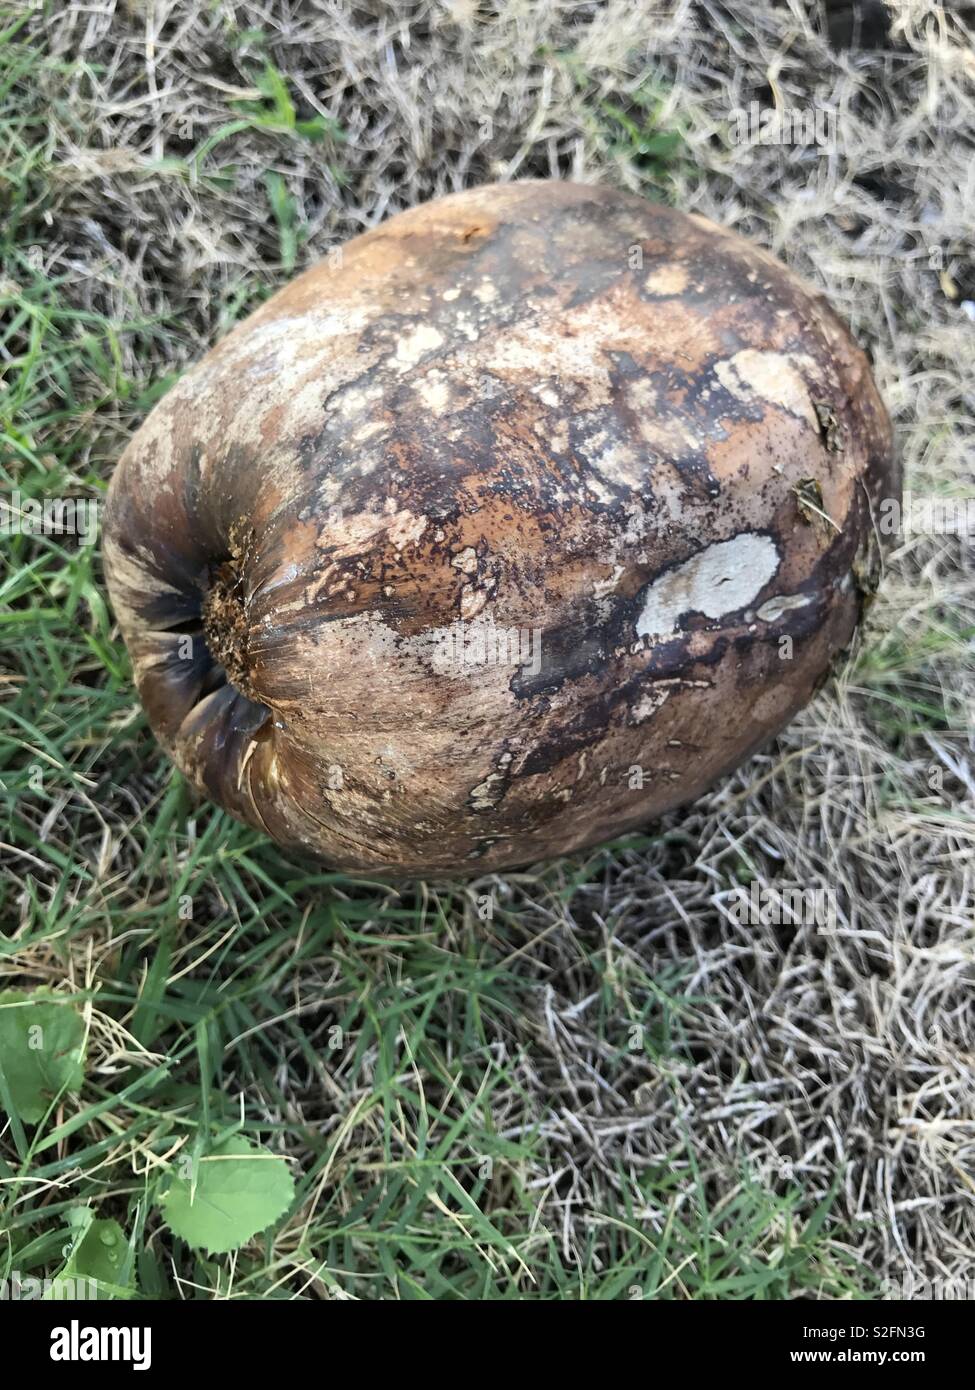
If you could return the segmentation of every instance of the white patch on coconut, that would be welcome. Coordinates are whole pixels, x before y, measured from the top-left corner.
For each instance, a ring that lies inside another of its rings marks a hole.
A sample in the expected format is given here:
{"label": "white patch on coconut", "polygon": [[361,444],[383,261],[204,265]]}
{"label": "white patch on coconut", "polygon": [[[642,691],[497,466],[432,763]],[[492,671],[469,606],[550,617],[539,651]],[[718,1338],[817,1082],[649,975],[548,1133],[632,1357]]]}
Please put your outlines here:
{"label": "white patch on coconut", "polygon": [[[360,332],[379,312],[361,307],[347,307],[259,322],[242,334],[232,334],[202,363],[191,369],[168,396],[162,420],[183,402],[191,406],[197,438],[219,439],[222,443],[260,448],[266,459],[265,429],[270,428],[281,443],[281,461],[287,465],[292,453],[284,442],[316,428],[322,418],[324,400],[340,397],[342,388],[372,362],[374,355],[355,352]],[[230,408],[230,401],[239,399],[243,392],[249,409],[242,411]]]}
{"label": "white patch on coconut", "polygon": [[464,620],[469,620],[475,618],[482,612],[492,595],[494,585],[483,587],[471,584],[467,584],[461,590],[459,606],[461,615]]}
{"label": "white patch on coconut", "polygon": [[415,365],[425,354],[434,350],[442,345],[444,341],[442,334],[430,325],[421,325],[412,332],[399,339],[396,350],[396,360],[400,371],[406,370]]}
{"label": "white patch on coconut", "polygon": [[449,302],[456,300],[460,296],[461,290],[457,287],[451,287],[443,292],[442,297],[443,300]]}
{"label": "white patch on coconut", "polygon": [[614,590],[624,572],[624,566],[616,564],[611,575],[606,578],[593,581],[592,588],[594,596],[601,598]]}
{"label": "white patch on coconut", "polygon": [[645,291],[653,295],[668,296],[680,294],[686,289],[688,278],[686,270],[682,265],[673,265],[659,268],[648,275],[644,283]]}
{"label": "white patch on coconut", "polygon": [[[486,779],[471,790],[470,795],[470,804],[475,811],[486,811],[494,808],[500,800],[503,794],[506,780],[506,772],[492,772]],[[505,752],[498,761],[499,765],[506,769],[512,760],[511,752]]]}
{"label": "white patch on coconut", "polygon": [[639,702],[633,706],[632,712],[633,722],[641,723],[652,717],[667,701],[671,693],[669,688],[663,689],[652,689],[642,696]]}
{"label": "white patch on coconut", "polygon": [[546,405],[552,408],[558,408],[561,404],[560,398],[556,392],[546,385],[535,388],[535,392],[540,400]]}
{"label": "white patch on coconut", "polygon": [[[265,369],[273,372],[286,363],[300,362],[310,348],[320,349],[328,339],[357,334],[376,316],[376,311],[359,306],[271,318],[250,328],[245,336],[232,342],[239,358],[253,359],[255,372]],[[263,355],[273,348],[274,361],[264,361]]]}
{"label": "white patch on coconut", "polygon": [[776,622],[785,612],[803,608],[813,601],[814,595],[805,594],[775,596],[765,602],[757,611],[757,617],[764,622]]}
{"label": "white patch on coconut", "polygon": [[689,424],[683,423],[680,428],[684,438],[691,450],[697,450],[701,448],[703,442],[701,437],[696,431],[691,428]]}
{"label": "white patch on coconut", "polygon": [[626,525],[618,543],[627,546],[634,546],[639,544],[646,535],[651,526],[651,520],[642,502],[637,499],[626,504],[624,508],[626,519]]}
{"label": "white patch on coconut", "polygon": [[811,400],[809,388],[800,370],[815,371],[815,363],[808,355],[744,349],[729,359],[717,363],[714,370],[721,385],[736,398],[747,401],[757,396],[771,404],[783,407],[791,413],[807,421],[814,429],[818,429],[818,420]]}
{"label": "white patch on coconut", "polygon": [[387,679],[389,671],[396,663],[399,645],[398,633],[385,622],[382,614],[374,609],[343,618],[339,624],[326,624],[327,630],[311,639],[309,645],[311,651],[322,647],[348,655],[350,659]]}
{"label": "white patch on coconut", "polygon": [[466,574],[474,574],[477,569],[477,553],[473,547],[468,546],[453,557],[451,561],[451,565]]}
{"label": "white patch on coconut", "polygon": [[625,484],[635,484],[640,476],[639,457],[635,451],[627,445],[614,443],[602,451],[595,460],[595,465],[603,477],[613,482]]}
{"label": "white patch on coconut", "polygon": [[454,321],[454,328],[465,337],[468,341],[473,342],[477,341],[480,335],[476,321],[468,313],[458,313]]}
{"label": "white patch on coconut", "polygon": [[503,331],[490,344],[483,363],[489,371],[537,379],[542,374],[576,388],[580,395],[575,408],[593,409],[610,401],[611,391],[609,350],[641,352],[645,350],[645,331],[642,324],[622,322],[612,307],[601,301],[593,301],[555,315],[542,314],[534,321],[520,322]]}
{"label": "white patch on coconut", "polygon": [[481,303],[486,305],[494,301],[497,297],[497,290],[494,284],[490,280],[485,278],[473,291],[474,297]]}
{"label": "white patch on coconut", "polygon": [[[324,408],[326,413],[338,412],[343,418],[349,418],[364,411],[371,405],[379,401],[382,394],[381,388],[375,386],[368,388],[355,388],[336,392],[334,398],[326,402]],[[310,391],[317,391],[318,401],[323,397],[320,376],[316,373],[305,388]]]}
{"label": "white patch on coconut", "polygon": [[439,416],[444,412],[449,404],[450,396],[449,387],[441,372],[431,372],[416,384],[415,389],[426,407],[435,415]]}
{"label": "white patch on coconut", "polygon": [[754,533],[742,533],[727,541],[716,542],[677,567],[654,579],[645,591],[642,611],[635,624],[638,636],[665,636],[675,631],[679,618],[694,611],[714,620],[741,610],[754,600],[779,568],[779,553],[770,537]]}
{"label": "white patch on coconut", "polygon": [[502,693],[506,702],[512,697],[509,687],[512,675],[521,667],[536,670],[540,662],[542,636],[540,631],[497,624],[492,615],[481,613],[462,617],[448,625],[427,629],[423,632],[401,640],[400,651],[421,662],[425,670],[454,681],[473,682],[482,694],[492,686]]}
{"label": "white patch on coconut", "polygon": [[428,518],[414,514],[407,509],[395,511],[395,502],[390,498],[383,513],[365,511],[342,516],[340,533],[333,548],[330,542],[330,549],[337,558],[346,558],[373,548],[379,543],[380,537],[385,537],[400,551],[405,545],[419,541],[428,524]]}
{"label": "white patch on coconut", "polygon": [[379,434],[386,433],[388,428],[383,422],[375,421],[366,425],[354,433],[353,438],[357,443],[363,443]]}
{"label": "white patch on coconut", "polygon": [[397,550],[402,550],[406,545],[418,543],[428,525],[428,518],[413,514],[408,510],[394,511],[395,502],[391,498],[387,503],[387,511],[389,512],[387,536]]}
{"label": "white patch on coconut", "polygon": [[532,428],[534,433],[543,443],[549,453],[568,453],[570,448],[570,433],[568,423],[565,419],[558,418],[554,420],[550,417],[546,416],[534,422]]}
{"label": "white patch on coconut", "polygon": [[586,490],[596,497],[599,501],[605,504],[611,503],[614,499],[615,495],[598,477],[591,475],[585,479],[585,484]]}

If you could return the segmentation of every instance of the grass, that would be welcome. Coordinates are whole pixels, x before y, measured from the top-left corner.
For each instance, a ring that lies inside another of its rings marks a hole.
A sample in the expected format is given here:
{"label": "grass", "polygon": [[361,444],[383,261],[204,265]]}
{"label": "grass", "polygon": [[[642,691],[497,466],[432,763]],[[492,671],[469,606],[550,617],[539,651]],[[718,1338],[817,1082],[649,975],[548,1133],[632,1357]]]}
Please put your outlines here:
{"label": "grass", "polygon": [[[923,540],[894,566],[876,624],[838,685],[783,740],[692,811],[588,857],[468,884],[362,884],[296,861],[188,793],[150,737],[102,585],[98,547],[57,536],[9,534],[0,547],[0,990],[53,991],[84,1020],[83,1085],[48,1094],[44,1119],[31,1125],[8,1102],[0,1119],[0,1277],[58,1274],[79,1231],[79,1206],[123,1233],[114,1295],[170,1298],[717,1299],[875,1296],[909,1250],[913,1269],[972,1244],[964,1057],[971,972],[971,805],[963,799],[973,606],[956,553]],[[393,78],[374,32],[347,21],[313,40],[244,6],[192,18],[186,6],[158,38],[151,80],[139,20],[88,21],[73,6],[0,13],[0,497],[100,499],[123,442],[185,365],[273,288],[384,208],[482,177],[572,172],[573,150],[643,192],[712,210],[708,198],[737,200],[742,219],[767,217],[771,186],[712,157],[705,98],[680,53],[664,72],[627,69],[600,33],[538,17],[533,41],[513,22],[486,28],[481,60],[458,59],[421,17]],[[167,1226],[162,1199],[183,1160],[203,1158],[231,1134],[286,1162],[295,1194],[273,1223],[220,1256],[192,1248]],[[832,948],[810,931],[735,930],[719,907],[733,883],[782,873],[835,883],[846,913]],[[932,469],[926,433],[900,402],[907,450]],[[944,447],[956,447],[958,406],[938,402]],[[207,61],[189,78],[180,43]],[[494,131],[485,147],[479,119],[490,101]],[[852,281],[842,265],[832,273],[841,301]],[[932,762],[944,771],[940,800],[928,783]],[[933,331],[911,301],[912,334]]]}
{"label": "grass", "polygon": [[[537,1159],[539,1126],[526,1095],[519,1104],[519,1059],[491,1045],[492,1032],[507,1033],[525,1003],[517,977],[494,942],[485,943],[468,927],[449,950],[439,940],[457,905],[440,899],[423,909],[340,897],[294,916],[287,906],[272,914],[273,928],[260,929],[257,916],[228,932],[221,923],[182,948],[173,931],[123,930],[112,967],[91,959],[74,996],[90,1020],[89,1078],[72,1114],[57,1113],[3,1169],[8,1269],[48,1271],[64,1244],[66,1215],[81,1201],[117,1218],[130,1239],[142,1293],[152,1296],[292,1296],[310,1289],[357,1297],[487,1298],[783,1296],[803,1287],[836,1292],[856,1287],[818,1232],[830,1204],[804,1228],[796,1218],[797,1192],[778,1197],[745,1180],[715,1201],[686,1146],[637,1181],[622,1174],[615,1210],[590,1212],[579,1264],[567,1264],[559,1232],[540,1222],[530,1174]],[[180,1152],[232,1128],[290,1156],[297,1180],[293,1209],[273,1234],[226,1261],[195,1256],[158,1228],[158,1188]],[[245,902],[252,884],[244,851],[218,857]],[[294,998],[294,981],[325,961],[329,977],[308,1001]],[[348,1112],[336,1127],[323,1124],[332,1092],[348,1096]],[[656,1032],[654,995],[634,1006]],[[503,1092],[506,1123],[500,1129],[492,1107]],[[301,897],[308,885],[295,881],[279,891]],[[686,1173],[693,1174],[691,1194],[680,1190]],[[94,968],[101,988],[84,987]],[[202,861],[217,863],[211,846]]]}
{"label": "grass", "polygon": [[[88,1033],[85,1085],[32,1130],[11,1119],[0,1143],[0,1277],[51,1277],[61,1270],[71,1214],[80,1204],[120,1223],[132,1254],[132,1285],[149,1297],[569,1298],[787,1296],[806,1288],[838,1294],[856,1287],[825,1231],[797,1217],[801,1192],[788,1184],[780,1194],[734,1173],[720,1195],[697,1172],[693,1146],[686,1142],[650,1173],[617,1173],[607,1210],[586,1210],[579,1249],[569,1260],[559,1228],[540,1218],[540,1185],[571,1183],[571,1172],[550,1171],[536,1086],[521,1079],[535,1041],[522,1022],[533,1014],[540,984],[517,969],[534,942],[494,883],[437,890],[372,887],[290,863],[260,837],[191,799],[150,739],[103,596],[96,547],[20,535],[9,538],[3,577],[8,660],[0,750],[7,871],[2,881],[0,978],[28,990],[53,985],[83,1013]],[[20,443],[3,485],[26,496],[100,494],[96,468],[75,466],[82,451],[96,459],[117,419],[149,405],[118,370],[111,340],[147,330],[85,320],[78,335],[53,286],[36,281],[3,302],[7,391],[33,406],[32,429],[17,436],[8,415],[3,439]],[[213,1143],[230,1128],[289,1158],[296,1182],[295,1202],[275,1231],[230,1258],[204,1258],[166,1232],[158,1201],[182,1152]],[[564,967],[598,984],[596,1039],[615,1074],[650,1075],[681,1055],[682,982],[650,978],[633,960],[624,969],[580,936]],[[561,931],[577,885],[599,879],[606,858],[601,854],[556,880],[544,929]]]}

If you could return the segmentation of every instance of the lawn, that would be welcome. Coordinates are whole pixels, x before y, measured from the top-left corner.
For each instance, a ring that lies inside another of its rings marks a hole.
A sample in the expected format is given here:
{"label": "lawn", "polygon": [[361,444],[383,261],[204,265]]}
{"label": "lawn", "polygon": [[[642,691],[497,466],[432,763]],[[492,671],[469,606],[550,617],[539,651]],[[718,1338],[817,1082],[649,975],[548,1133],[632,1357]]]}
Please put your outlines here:
{"label": "lawn", "polygon": [[[624,841],[572,859],[466,882],[362,883],[291,858],[194,795],[151,737],[103,586],[98,538],[44,533],[19,522],[0,538],[0,1280],[82,1276],[112,1298],[601,1299],[877,1298],[918,1286],[975,1287],[975,967],[975,771],[972,767],[975,565],[965,537],[899,535],[865,626],[836,677],[779,739],[695,805]],[[125,441],[184,368],[294,273],[396,210],[477,182],[532,176],[600,180],[707,215],[768,247],[827,295],[872,357],[913,493],[954,497],[972,491],[973,427],[975,59],[960,21],[935,4],[902,5],[879,50],[836,48],[804,6],[589,3],[235,3],[0,3],[0,494],[8,520],[53,497],[98,505]],[[836,148],[735,143],[732,114],[756,99],[762,106],[825,103],[836,116]],[[825,884],[837,904],[832,925],[736,920],[735,889]]]}

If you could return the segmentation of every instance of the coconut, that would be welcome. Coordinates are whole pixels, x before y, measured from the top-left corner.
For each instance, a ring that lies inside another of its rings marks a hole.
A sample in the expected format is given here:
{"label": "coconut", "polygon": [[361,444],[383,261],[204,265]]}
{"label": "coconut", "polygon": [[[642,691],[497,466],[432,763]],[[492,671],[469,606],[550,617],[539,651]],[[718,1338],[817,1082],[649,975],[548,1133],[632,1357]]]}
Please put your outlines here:
{"label": "coconut", "polygon": [[886,416],[864,355],[824,300],[765,252],[708,221],[614,190],[551,180],[475,188],[403,212],[340,248],[275,294],[180,379],[131,440],[112,477],[105,524],[105,576],[153,730],[184,775],[223,808],[286,846],[350,872],[410,875],[485,872],[565,853],[620,835],[698,796],[773,736],[807,702],[853,634],[880,567],[874,513],[901,490]]}

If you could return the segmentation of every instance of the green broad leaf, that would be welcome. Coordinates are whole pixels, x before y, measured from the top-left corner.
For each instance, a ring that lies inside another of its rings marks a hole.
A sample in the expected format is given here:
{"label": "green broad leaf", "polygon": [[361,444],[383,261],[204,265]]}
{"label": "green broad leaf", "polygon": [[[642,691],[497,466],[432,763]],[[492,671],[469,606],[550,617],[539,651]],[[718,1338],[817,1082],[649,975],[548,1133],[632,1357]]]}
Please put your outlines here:
{"label": "green broad leaf", "polygon": [[74,1005],[46,992],[27,993],[10,989],[0,993],[0,1105],[26,1123],[38,1124],[58,1095],[79,1090],[83,1081],[84,1022]]}
{"label": "green broad leaf", "polygon": [[51,1293],[44,1296],[52,1298],[65,1296],[64,1281],[70,1280],[75,1288],[80,1280],[88,1281],[83,1296],[110,1299],[130,1297],[133,1291],[133,1265],[124,1231],[116,1220],[97,1218],[89,1207],[78,1207],[68,1210],[67,1219],[72,1232],[72,1241],[65,1264],[56,1277]]}
{"label": "green broad leaf", "polygon": [[223,1142],[193,1164],[192,1171],[178,1175],[160,1201],[168,1227],[192,1248],[219,1254],[234,1250],[281,1218],[294,1198],[294,1180],[284,1160],[238,1136]]}

